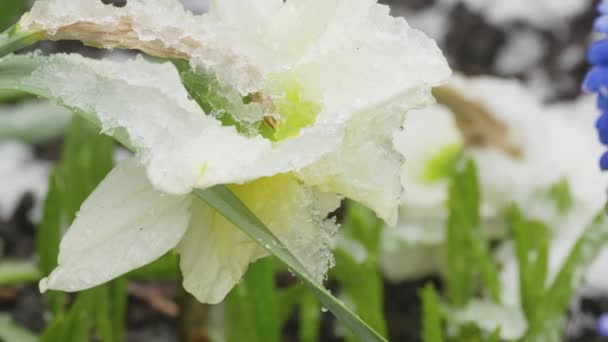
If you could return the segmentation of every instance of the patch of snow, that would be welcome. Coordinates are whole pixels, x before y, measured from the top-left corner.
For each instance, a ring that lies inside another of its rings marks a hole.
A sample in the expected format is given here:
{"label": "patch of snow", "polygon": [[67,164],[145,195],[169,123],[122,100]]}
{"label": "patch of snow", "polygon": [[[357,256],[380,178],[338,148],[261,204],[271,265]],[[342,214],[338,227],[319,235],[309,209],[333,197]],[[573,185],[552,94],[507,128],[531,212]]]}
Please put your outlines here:
{"label": "patch of snow", "polygon": [[498,327],[500,330],[501,338],[505,340],[515,340],[520,338],[525,334],[527,327],[527,322],[522,312],[516,307],[505,306],[493,303],[488,301],[474,300],[464,309],[451,312],[451,317],[457,322],[461,324],[474,323],[488,333],[493,333]]}
{"label": "patch of snow", "polygon": [[53,104],[47,101],[27,101],[14,105],[0,105],[0,141],[7,140],[18,140],[31,143],[39,143],[60,136],[67,128],[72,117],[72,113],[68,110]]}
{"label": "patch of snow", "polygon": [[39,220],[41,211],[42,202],[46,195],[51,166],[49,162],[42,161],[35,159],[32,148],[24,144],[13,141],[0,143],[0,219],[8,219],[15,212],[20,200],[25,193],[31,193],[35,199],[35,206],[30,215],[34,221]]}
{"label": "patch of snow", "polygon": [[487,18],[490,22],[498,25],[516,21],[521,21],[542,29],[553,29],[563,26],[570,19],[582,14],[584,10],[590,6],[593,2],[592,0],[536,0],[532,1],[528,0],[440,0],[441,2],[450,4],[463,3],[471,10],[478,13]]}
{"label": "patch of snow", "polygon": [[513,74],[524,73],[538,63],[543,56],[545,49],[544,39],[539,34],[530,30],[521,30],[509,33],[507,43],[498,51],[498,55],[496,61],[496,69],[503,74]]}

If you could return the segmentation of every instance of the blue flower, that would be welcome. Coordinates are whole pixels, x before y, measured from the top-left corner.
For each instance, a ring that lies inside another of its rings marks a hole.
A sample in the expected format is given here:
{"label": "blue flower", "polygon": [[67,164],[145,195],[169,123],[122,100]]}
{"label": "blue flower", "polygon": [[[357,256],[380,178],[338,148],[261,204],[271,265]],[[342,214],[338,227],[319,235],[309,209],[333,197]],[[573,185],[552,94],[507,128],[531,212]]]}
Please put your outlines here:
{"label": "blue flower", "polygon": [[597,320],[596,326],[598,334],[604,337],[608,337],[608,314],[604,313]]}
{"label": "blue flower", "polygon": [[[594,31],[598,34],[598,39],[588,48],[587,58],[594,66],[587,74],[583,83],[583,90],[587,92],[597,93],[598,97],[597,104],[602,113],[596,122],[596,127],[600,142],[604,145],[608,145],[608,1],[606,0],[600,3],[597,8],[600,15],[594,22],[593,27]],[[600,168],[608,172],[608,151],[600,157]]]}

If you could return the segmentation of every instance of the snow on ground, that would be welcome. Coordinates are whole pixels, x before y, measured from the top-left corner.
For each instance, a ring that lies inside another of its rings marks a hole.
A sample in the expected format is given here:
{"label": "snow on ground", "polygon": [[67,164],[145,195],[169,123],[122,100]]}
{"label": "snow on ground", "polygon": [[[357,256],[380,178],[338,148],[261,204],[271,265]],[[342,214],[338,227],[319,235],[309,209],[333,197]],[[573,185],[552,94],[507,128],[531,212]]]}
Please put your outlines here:
{"label": "snow on ground", "polygon": [[5,220],[9,219],[15,211],[23,195],[30,192],[34,197],[36,205],[30,214],[33,220],[37,221],[40,217],[41,208],[43,200],[46,195],[51,165],[49,162],[37,160],[34,155],[33,150],[29,145],[14,141],[5,141],[0,143],[0,189],[0,219]]}
{"label": "snow on ground", "polygon": [[504,24],[509,22],[520,21],[528,23],[536,27],[546,29],[552,29],[563,26],[570,19],[582,13],[594,1],[588,0],[500,0],[440,0],[437,2],[446,4],[464,3],[469,9],[479,13],[485,17],[491,22],[499,25]]}

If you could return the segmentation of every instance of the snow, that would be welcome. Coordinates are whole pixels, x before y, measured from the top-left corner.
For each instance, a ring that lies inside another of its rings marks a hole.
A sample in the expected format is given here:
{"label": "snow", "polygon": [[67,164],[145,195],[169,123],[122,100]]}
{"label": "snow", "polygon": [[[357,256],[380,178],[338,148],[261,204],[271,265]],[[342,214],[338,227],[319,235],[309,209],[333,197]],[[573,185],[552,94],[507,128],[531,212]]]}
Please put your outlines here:
{"label": "snow", "polygon": [[47,101],[25,101],[15,105],[0,105],[0,140],[6,140],[13,139],[31,143],[43,142],[61,135],[67,127],[72,117],[72,113],[67,109],[52,104]]}
{"label": "snow", "polygon": [[464,3],[469,9],[482,15],[488,19],[492,23],[499,25],[510,22],[519,21],[527,23],[539,28],[550,29],[560,26],[568,20],[582,13],[594,1],[590,0],[536,0],[532,1],[528,0],[440,0],[440,2],[452,4],[459,3]]}
{"label": "snow", "polygon": [[529,30],[523,30],[519,31],[513,31],[509,33],[507,43],[499,49],[496,64],[496,70],[502,74],[510,74],[523,73],[535,66],[543,56],[546,47],[543,39],[539,33]]}
{"label": "snow", "polygon": [[0,215],[0,219],[5,220],[9,219],[16,210],[20,200],[25,193],[30,193],[34,196],[35,202],[35,206],[30,214],[36,222],[40,217],[42,201],[46,195],[51,166],[48,162],[36,160],[32,148],[25,144],[14,141],[5,141],[0,143],[0,179]]}

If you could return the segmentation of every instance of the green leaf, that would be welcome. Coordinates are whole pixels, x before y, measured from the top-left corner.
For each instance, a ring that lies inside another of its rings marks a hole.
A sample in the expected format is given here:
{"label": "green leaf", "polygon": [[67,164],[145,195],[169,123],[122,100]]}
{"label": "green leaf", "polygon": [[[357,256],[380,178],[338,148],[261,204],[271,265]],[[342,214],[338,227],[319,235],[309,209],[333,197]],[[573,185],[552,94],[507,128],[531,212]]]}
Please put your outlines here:
{"label": "green leaf", "polygon": [[345,219],[340,234],[346,237],[359,242],[367,249],[370,262],[376,262],[379,255],[380,243],[382,230],[384,226],[384,222],[375,215],[375,213],[362,205],[353,201],[348,201],[346,208]]}
{"label": "green leaf", "polygon": [[564,331],[566,311],[577,289],[581,284],[588,268],[608,241],[608,220],[605,213],[600,213],[577,240],[553,282],[534,311],[534,316],[529,322],[529,329],[522,342],[545,341],[559,341]]}
{"label": "green leaf", "polygon": [[421,180],[428,183],[433,183],[449,177],[454,171],[458,162],[462,155],[463,147],[461,144],[448,144],[429,160],[421,177]]}
{"label": "green leaf", "polygon": [[162,257],[147,265],[130,272],[127,276],[129,279],[146,280],[177,280],[179,277],[179,264],[178,257],[172,250]]}
{"label": "green leaf", "polygon": [[510,212],[508,220],[515,235],[515,240],[519,274],[520,298],[521,305],[528,320],[534,318],[534,312],[545,291],[545,284],[548,270],[549,242],[550,236],[548,227],[541,223],[536,221],[525,221],[520,211],[517,207],[513,207]]}
{"label": "green leaf", "polygon": [[61,205],[61,179],[60,172],[57,168],[50,176],[49,185],[49,189],[45,200],[42,218],[37,233],[37,240],[36,238],[39,267],[43,274],[48,274],[57,266],[57,257],[59,253],[59,247],[62,231],[62,226],[64,222],[63,213]]}
{"label": "green leaf", "polygon": [[31,262],[17,261],[10,261],[4,260],[0,265],[0,286],[14,285],[16,284],[34,282],[38,281],[41,277],[41,273],[37,266]]}
{"label": "green leaf", "polygon": [[98,312],[97,320],[96,322],[101,338],[103,342],[117,342],[124,341],[126,313],[127,299],[127,282],[125,277],[121,277],[109,283],[98,288],[99,294],[96,301],[93,306]]}
{"label": "green leaf", "polygon": [[315,342],[319,341],[320,327],[322,315],[322,308],[315,296],[310,292],[304,292],[300,300],[299,317],[300,326],[299,333],[300,342]]}
{"label": "green leaf", "polygon": [[254,342],[276,342],[280,340],[281,329],[279,317],[279,308],[277,292],[275,286],[275,273],[272,259],[267,258],[258,261],[250,266],[245,276],[241,281],[231,292],[226,300],[226,342],[233,342],[249,341]]}
{"label": "green leaf", "polygon": [[[43,214],[36,236],[36,243],[39,267],[42,274],[47,276],[56,267],[63,227],[66,220],[61,204],[62,196],[62,188],[60,177],[60,171],[56,168],[50,176],[49,189],[44,205]],[[50,291],[45,295],[46,302],[54,315],[60,315],[63,311],[65,300],[65,296],[62,292]]]}
{"label": "green leaf", "polygon": [[[330,272],[330,277],[338,282],[340,286],[340,296],[351,309],[381,335],[386,336],[387,328],[383,310],[384,298],[384,283],[379,267],[379,255],[380,237],[384,223],[370,210],[355,202],[349,201],[346,210],[344,223],[336,240],[337,244],[334,250],[336,265]],[[356,337],[347,332],[346,341],[357,341]]]}
{"label": "green leaf", "polygon": [[81,342],[90,340],[90,333],[97,319],[98,315],[95,305],[105,299],[101,288],[94,288],[80,293],[68,313],[55,319],[45,331],[41,337],[40,342],[55,342],[59,341],[66,342]]}
{"label": "green leaf", "polygon": [[480,204],[478,179],[475,165],[473,161],[469,159],[464,166],[463,170],[456,170],[451,177],[449,191],[446,254],[447,276],[447,292],[451,305],[458,308],[463,307],[470,301],[478,287],[477,280],[479,275],[496,303],[500,301],[500,292],[497,269],[488,250],[487,243],[480,229],[480,218],[479,210]]}
{"label": "green leaf", "polygon": [[[225,126],[234,126],[239,133],[246,134],[250,132],[251,128],[250,126],[236,119],[230,110],[231,106],[230,101],[222,92],[225,90],[214,75],[200,71],[194,71],[187,60],[173,60],[172,62],[178,71],[182,82],[189,94],[206,113],[212,115],[220,121]],[[244,99],[245,103],[248,100]]]}
{"label": "green leaf", "polygon": [[195,190],[194,194],[220,213],[247,235],[289,267],[321,302],[323,306],[330,310],[337,318],[343,324],[348,328],[362,341],[385,341],[385,339],[357,316],[346,308],[339,300],[334,297],[320,284],[315,281],[313,276],[307,271],[301,263],[242,202],[226,186],[217,186],[203,190]]}
{"label": "green leaf", "polygon": [[[336,265],[331,271],[330,276],[337,280],[341,287],[340,293],[346,304],[368,324],[380,334],[386,337],[387,328],[383,310],[384,298],[384,284],[382,276],[377,263],[368,260],[360,261],[347,252],[338,243],[338,248],[334,250]],[[357,341],[356,337],[347,333],[347,341]],[[367,253],[363,246],[363,251]]]}
{"label": "green leaf", "polygon": [[0,103],[12,103],[22,99],[28,97],[29,95],[23,92],[10,90],[0,90]]}
{"label": "green leaf", "polygon": [[17,21],[19,15],[21,15],[26,9],[26,1],[22,0],[5,0],[0,2],[0,30],[5,30]]}
{"label": "green leaf", "polygon": [[486,342],[500,342],[501,340],[501,330],[502,329],[498,328],[486,339]]}
{"label": "green leaf", "polygon": [[62,201],[63,210],[70,224],[76,216],[82,203],[113,168],[113,162],[114,142],[109,136],[100,135],[97,128],[81,117],[75,116],[69,128],[64,144],[61,163],[59,167],[63,184]]}
{"label": "green leaf", "polygon": [[9,315],[5,314],[0,314],[0,341],[13,342],[35,342],[39,341],[38,337],[29,331],[17,325]]}
{"label": "green leaf", "polygon": [[573,205],[573,201],[570,186],[568,180],[564,178],[560,181],[552,186],[549,191],[549,194],[555,203],[556,207],[561,214],[566,214]]}
{"label": "green leaf", "polygon": [[443,342],[442,316],[443,317],[439,299],[434,286],[429,284],[419,293],[422,301],[422,338],[423,342]]}
{"label": "green leaf", "polygon": [[[22,30],[18,25],[15,25],[0,34],[0,57],[2,57],[21,49],[29,46],[37,42],[43,38],[43,35],[39,32]],[[8,1],[3,1],[4,4]]]}

